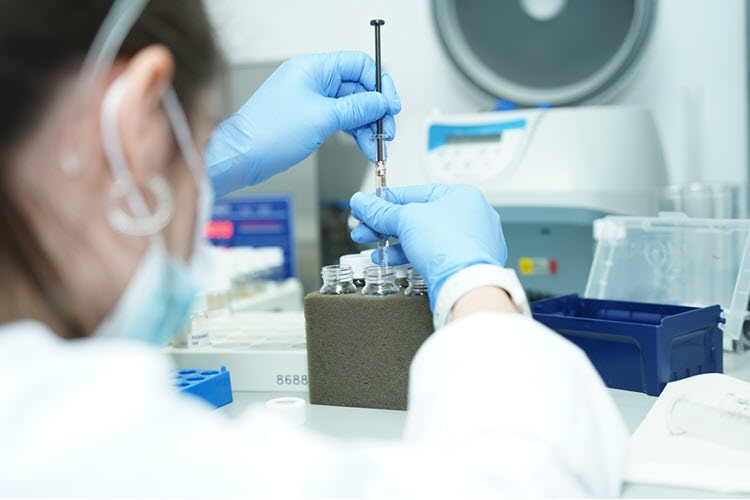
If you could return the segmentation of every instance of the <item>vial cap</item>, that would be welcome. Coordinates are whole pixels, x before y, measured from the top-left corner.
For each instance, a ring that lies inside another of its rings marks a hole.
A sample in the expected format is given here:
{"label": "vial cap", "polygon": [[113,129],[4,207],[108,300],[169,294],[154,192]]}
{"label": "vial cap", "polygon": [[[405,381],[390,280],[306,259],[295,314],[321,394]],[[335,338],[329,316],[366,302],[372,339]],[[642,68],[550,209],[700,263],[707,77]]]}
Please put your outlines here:
{"label": "vial cap", "polygon": [[393,269],[396,277],[398,279],[407,277],[407,273],[408,269],[412,266],[409,263],[405,264],[396,266],[392,266]]}
{"label": "vial cap", "polygon": [[354,279],[362,279],[364,276],[364,268],[374,265],[370,256],[373,250],[369,250],[358,254],[349,254],[341,256],[339,260],[340,265],[351,267]]}

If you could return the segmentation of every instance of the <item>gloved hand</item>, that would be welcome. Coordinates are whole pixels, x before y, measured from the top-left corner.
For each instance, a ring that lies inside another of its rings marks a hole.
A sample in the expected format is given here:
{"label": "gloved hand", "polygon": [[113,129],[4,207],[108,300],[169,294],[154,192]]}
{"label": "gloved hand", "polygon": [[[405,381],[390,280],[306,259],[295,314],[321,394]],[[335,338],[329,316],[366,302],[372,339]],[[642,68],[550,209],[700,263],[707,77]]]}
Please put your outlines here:
{"label": "gloved hand", "polygon": [[390,76],[382,72],[382,94],[375,92],[375,62],[363,52],[339,52],[328,54],[314,54],[295,57],[282,64],[241,108],[218,126],[211,137],[205,153],[205,158],[217,197],[242,187],[254,185],[293,166],[311,154],[335,131],[344,130],[355,138],[360,148],[371,161],[375,161],[375,142],[373,138],[376,120],[383,118],[383,130],[392,140],[395,134],[394,115],[400,111],[401,105]]}
{"label": "gloved hand", "polygon": [[[431,306],[433,310],[439,293],[446,280],[457,271],[474,264],[484,263],[504,266],[507,259],[507,251],[499,216],[489,204],[479,189],[465,185],[424,185],[389,189],[386,201],[372,194],[356,193],[350,201],[353,216],[363,222],[351,234],[353,240],[360,243],[377,242],[377,232],[398,237],[401,243],[390,246],[388,254],[389,264],[393,265],[402,264],[408,261],[427,282]],[[378,263],[377,252],[373,252],[373,262]]]}

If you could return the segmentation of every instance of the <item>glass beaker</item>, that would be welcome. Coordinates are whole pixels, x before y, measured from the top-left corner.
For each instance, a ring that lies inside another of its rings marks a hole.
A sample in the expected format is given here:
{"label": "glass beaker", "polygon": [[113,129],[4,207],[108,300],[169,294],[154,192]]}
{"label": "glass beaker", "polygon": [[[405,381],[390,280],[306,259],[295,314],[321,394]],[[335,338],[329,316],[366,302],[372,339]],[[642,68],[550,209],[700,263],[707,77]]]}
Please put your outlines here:
{"label": "glass beaker", "polygon": [[727,219],[744,217],[744,211],[740,201],[740,189],[737,185],[715,182],[690,182],[692,183],[671,185],[665,188],[660,205],[661,210],[681,212],[693,218],[723,218]]}

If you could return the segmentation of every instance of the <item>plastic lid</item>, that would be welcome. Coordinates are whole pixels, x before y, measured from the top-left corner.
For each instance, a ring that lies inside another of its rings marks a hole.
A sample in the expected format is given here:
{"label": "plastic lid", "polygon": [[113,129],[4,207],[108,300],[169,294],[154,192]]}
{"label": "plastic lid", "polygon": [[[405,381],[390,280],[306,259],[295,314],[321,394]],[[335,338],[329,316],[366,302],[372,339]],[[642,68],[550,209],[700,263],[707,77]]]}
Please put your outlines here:
{"label": "plastic lid", "polygon": [[718,304],[722,307],[725,321],[724,328],[724,349],[742,348],[742,342],[732,343],[741,339],[750,293],[750,220],[690,218],[681,213],[664,213],[657,217],[608,216],[594,222],[594,233],[596,248],[584,296],[590,298],[702,307]]}
{"label": "plastic lid", "polygon": [[373,265],[370,255],[372,251],[368,250],[358,254],[349,254],[341,256],[339,260],[340,265],[346,265],[351,267],[354,279],[363,279],[364,275],[364,268]]}
{"label": "plastic lid", "polygon": [[394,271],[397,279],[406,278],[408,269],[412,266],[408,263],[406,264],[395,266],[393,266]]}

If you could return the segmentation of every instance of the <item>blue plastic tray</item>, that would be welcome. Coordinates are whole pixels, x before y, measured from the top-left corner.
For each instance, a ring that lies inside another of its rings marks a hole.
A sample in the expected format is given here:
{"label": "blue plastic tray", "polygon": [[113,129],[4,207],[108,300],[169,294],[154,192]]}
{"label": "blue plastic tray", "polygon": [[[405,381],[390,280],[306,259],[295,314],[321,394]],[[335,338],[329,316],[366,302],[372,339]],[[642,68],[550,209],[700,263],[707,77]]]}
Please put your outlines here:
{"label": "blue plastic tray", "polygon": [[181,369],[176,371],[175,376],[174,385],[179,392],[187,393],[200,398],[217,408],[229,403],[233,401],[229,371],[223,366],[218,370]]}
{"label": "blue plastic tray", "polygon": [[587,299],[574,294],[532,302],[531,307],[534,318],[565,337],[584,350],[608,387],[642,392],[657,396],[668,382],[707,372],[722,372],[722,332],[718,325],[724,321],[721,317],[721,308],[717,305],[699,308],[634,302]]}

